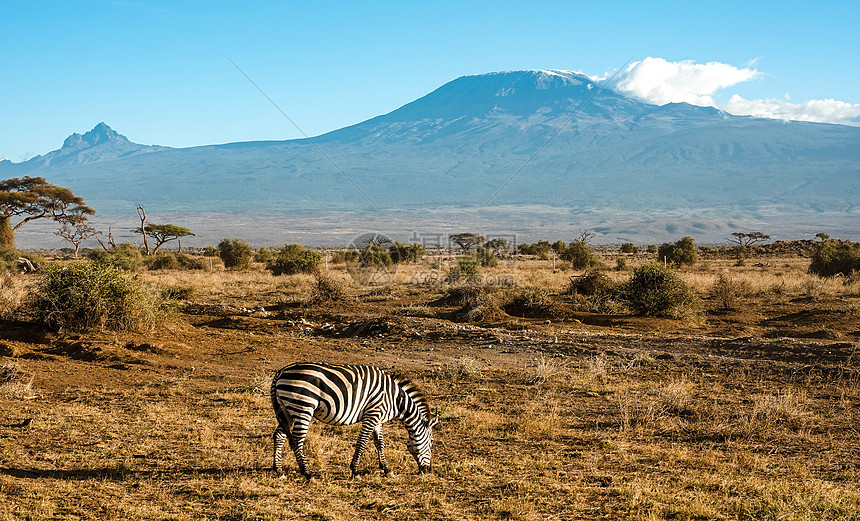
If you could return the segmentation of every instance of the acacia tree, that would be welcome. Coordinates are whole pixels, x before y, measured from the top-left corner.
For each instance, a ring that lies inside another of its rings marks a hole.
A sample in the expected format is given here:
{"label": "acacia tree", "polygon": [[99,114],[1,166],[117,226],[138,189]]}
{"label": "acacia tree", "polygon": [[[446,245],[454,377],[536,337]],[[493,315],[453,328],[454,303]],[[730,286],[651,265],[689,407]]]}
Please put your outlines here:
{"label": "acacia tree", "polygon": [[86,239],[97,235],[101,233],[91,226],[85,221],[79,221],[75,222],[65,222],[60,229],[55,233],[66,241],[74,245],[75,249],[74,255],[76,259],[78,258],[80,245]]}
{"label": "acacia tree", "polygon": [[[42,177],[32,177],[26,176],[22,178],[12,178],[0,181],[0,246],[14,247],[15,233],[25,224],[33,220],[46,218],[61,223],[70,223],[83,222],[96,213],[94,209],[84,204],[83,198],[74,194],[71,190],[49,183]],[[13,225],[11,219],[19,217],[20,221]]]}
{"label": "acacia tree", "polygon": [[151,237],[156,241],[156,245],[152,252],[153,253],[157,252],[162,245],[170,241],[179,239],[184,236],[195,236],[189,229],[169,224],[155,224],[147,223],[144,227],[136,228],[133,232],[142,234],[146,237]]}
{"label": "acacia tree", "polygon": [[463,254],[467,253],[472,247],[480,245],[485,242],[484,237],[471,233],[461,233],[459,234],[451,234],[449,237],[451,241],[459,245],[463,250]]}
{"label": "acacia tree", "polygon": [[742,247],[752,244],[765,241],[770,239],[770,236],[761,232],[752,232],[748,233],[738,232],[734,232],[729,240],[737,244]]}

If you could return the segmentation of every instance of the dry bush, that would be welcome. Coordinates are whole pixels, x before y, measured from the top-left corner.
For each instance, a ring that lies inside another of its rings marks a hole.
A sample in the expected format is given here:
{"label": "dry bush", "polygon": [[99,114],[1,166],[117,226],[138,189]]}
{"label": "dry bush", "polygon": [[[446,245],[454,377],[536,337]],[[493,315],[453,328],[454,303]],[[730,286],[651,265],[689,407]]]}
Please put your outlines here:
{"label": "dry bush", "polygon": [[21,276],[15,276],[9,273],[0,273],[0,319],[10,319],[14,317],[24,302],[30,290],[32,280]]}
{"label": "dry bush", "polygon": [[32,388],[34,376],[26,373],[21,369],[20,365],[14,362],[7,362],[0,365],[0,396],[9,399],[29,399],[36,396]]}
{"label": "dry bush", "polygon": [[565,316],[565,311],[562,305],[553,299],[549,291],[543,288],[524,288],[514,291],[506,300],[507,302],[502,306],[506,313],[512,316],[535,318],[550,318]]}
{"label": "dry bush", "polygon": [[557,359],[547,357],[542,354],[533,366],[531,366],[523,376],[525,384],[535,385],[544,383],[555,377],[566,373],[567,369],[564,364],[560,363]]}
{"label": "dry bush", "polygon": [[466,356],[454,360],[443,365],[441,369],[437,372],[436,376],[444,379],[458,381],[458,380],[480,378],[482,377],[481,363],[473,357]]}
{"label": "dry bush", "polygon": [[502,318],[504,314],[501,308],[498,296],[498,289],[493,287],[477,285],[465,285],[449,289],[443,300],[459,306],[458,310],[452,315],[455,320],[467,322],[477,322]]}
{"label": "dry bush", "polygon": [[340,301],[345,300],[348,296],[347,285],[344,281],[326,273],[321,272],[313,273],[314,281],[314,286],[308,301],[307,305],[316,305],[336,301]]}
{"label": "dry bush", "polygon": [[742,285],[737,282],[731,277],[725,274],[720,274],[717,280],[710,289],[710,294],[720,305],[721,309],[726,310],[736,310],[738,299],[742,291]]}
{"label": "dry bush", "polygon": [[751,396],[752,407],[738,413],[736,419],[738,434],[745,439],[771,439],[779,429],[787,429],[796,431],[805,427],[808,413],[804,404],[805,399],[790,392],[783,392],[774,394],[759,394]]}

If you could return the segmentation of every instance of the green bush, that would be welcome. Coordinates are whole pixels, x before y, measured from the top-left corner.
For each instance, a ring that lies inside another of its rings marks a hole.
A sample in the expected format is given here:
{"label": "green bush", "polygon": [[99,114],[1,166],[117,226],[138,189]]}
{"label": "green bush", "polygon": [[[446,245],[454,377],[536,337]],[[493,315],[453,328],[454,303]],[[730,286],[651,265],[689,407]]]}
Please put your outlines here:
{"label": "green bush", "polygon": [[454,280],[458,279],[460,275],[463,275],[470,278],[476,277],[481,272],[481,264],[476,255],[470,254],[458,259],[458,264],[452,275]]}
{"label": "green bush", "polygon": [[560,258],[565,261],[570,262],[573,269],[583,269],[599,267],[601,263],[593,249],[584,241],[574,241],[569,246],[562,254]]}
{"label": "green bush", "polygon": [[276,253],[272,250],[265,247],[262,247],[254,254],[253,261],[265,264],[275,259]]}
{"label": "green bush", "polygon": [[622,244],[620,249],[621,253],[628,253],[633,254],[638,253],[639,249],[635,244],[630,242],[627,242]]}
{"label": "green bush", "polygon": [[854,243],[847,241],[843,242],[835,240],[826,240],[818,244],[807,272],[823,277],[828,277],[840,274],[848,276],[855,272],[860,272],[860,243]]}
{"label": "green bush", "polygon": [[97,264],[112,266],[128,270],[135,270],[144,264],[143,256],[138,247],[130,243],[121,243],[111,250],[107,251],[103,249],[89,251],[86,256]]}
{"label": "green bush", "polygon": [[20,252],[14,248],[0,245],[0,272],[12,272],[17,271],[18,258],[20,257]]}
{"label": "green bush", "polygon": [[665,262],[674,266],[693,265],[697,260],[697,253],[694,238],[687,236],[674,243],[665,243],[658,248],[657,254],[659,262]]}
{"label": "green bush", "polygon": [[218,247],[219,251],[219,255],[226,268],[231,269],[244,269],[248,268],[253,257],[253,251],[247,243],[238,239],[232,239],[225,238],[220,242]]}
{"label": "green bush", "polygon": [[175,255],[167,252],[160,251],[152,255],[148,256],[144,258],[144,264],[148,270],[169,270],[167,269],[175,270],[180,268],[180,264]]}
{"label": "green bush", "polygon": [[136,281],[123,269],[109,265],[87,262],[77,262],[61,266],[50,266],[45,269],[43,278],[35,293],[34,304],[37,320],[48,327],[73,330],[133,330],[140,331],[152,329],[164,319],[164,307],[159,299],[151,295],[142,284]]}
{"label": "green bush", "polygon": [[698,304],[698,299],[693,290],[670,269],[658,263],[652,263],[636,268],[630,281],[623,286],[621,291],[622,297],[637,314],[649,316],[672,317],[680,317],[690,313]]}
{"label": "green bush", "polygon": [[373,244],[368,244],[359,250],[358,255],[358,260],[362,267],[379,267],[390,266],[394,261],[391,255],[387,249],[381,246]]}
{"label": "green bush", "polygon": [[204,270],[208,268],[207,262],[202,258],[186,254],[179,253],[175,256],[181,268],[189,270]]}
{"label": "green bush", "polygon": [[389,248],[389,253],[393,262],[398,263],[404,263],[409,262],[416,263],[421,260],[425,252],[424,246],[420,244],[410,244],[408,245],[397,242]]}
{"label": "green bush", "polygon": [[273,260],[267,263],[266,269],[272,272],[273,275],[290,275],[298,273],[314,273],[318,271],[318,266],[323,260],[321,255],[317,252],[313,250],[307,249],[297,244],[287,244],[279,250],[278,250]]}

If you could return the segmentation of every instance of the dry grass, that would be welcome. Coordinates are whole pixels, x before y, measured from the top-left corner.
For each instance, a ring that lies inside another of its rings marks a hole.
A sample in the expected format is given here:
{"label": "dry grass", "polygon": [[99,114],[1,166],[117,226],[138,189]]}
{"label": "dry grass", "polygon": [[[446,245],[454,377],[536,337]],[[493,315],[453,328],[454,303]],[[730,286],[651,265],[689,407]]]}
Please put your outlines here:
{"label": "dry grass", "polygon": [[34,399],[36,395],[33,389],[33,384],[34,376],[25,372],[17,362],[7,362],[0,365],[0,396],[9,399]]}
{"label": "dry grass", "polygon": [[[446,271],[429,265],[405,265],[386,286],[354,286],[340,266],[330,266],[330,275],[343,282],[349,298],[302,307],[317,283],[312,275],[273,277],[266,272],[159,272],[140,275],[162,287],[191,287],[192,301],[224,307],[218,314],[189,316],[157,337],[127,333],[42,338],[37,331],[0,332],[0,342],[15,342],[28,357],[4,362],[15,379],[39,390],[37,402],[25,394],[0,392],[0,521],[19,519],[392,519],[469,520],[498,519],[715,519],[858,520],[860,509],[860,375],[849,332],[859,330],[856,281],[812,280],[791,260],[732,267],[729,261],[707,261],[681,275],[704,296],[723,273],[737,284],[738,310],[728,318],[752,330],[768,319],[821,311],[820,304],[838,302],[843,339],[776,339],[766,342],[745,332],[730,337],[721,323],[685,323],[654,319],[597,325],[516,317],[519,328],[450,322],[446,314],[461,307],[430,304],[445,294],[443,284],[411,281],[424,270]],[[266,392],[275,369],[298,358],[367,363],[403,369],[422,387],[443,418],[435,432],[433,474],[418,476],[401,424],[385,425],[389,462],[397,475],[386,479],[378,474],[372,446],[361,464],[366,473],[351,481],[348,467],[358,427],[335,428],[312,423],[307,450],[316,479],[306,482],[288,453],[283,478],[269,472],[274,421]],[[357,339],[313,335],[298,319],[256,318],[229,309],[252,309],[289,301],[314,324],[343,313],[348,324],[365,316],[395,317],[408,331]],[[492,290],[502,295],[538,290],[541,301],[561,302],[572,272],[552,271],[550,261],[529,261],[486,271],[513,274],[517,288]],[[69,356],[56,346],[83,342],[106,356],[91,361]],[[622,282],[629,273],[607,273]],[[122,364],[109,357],[125,353]]]}

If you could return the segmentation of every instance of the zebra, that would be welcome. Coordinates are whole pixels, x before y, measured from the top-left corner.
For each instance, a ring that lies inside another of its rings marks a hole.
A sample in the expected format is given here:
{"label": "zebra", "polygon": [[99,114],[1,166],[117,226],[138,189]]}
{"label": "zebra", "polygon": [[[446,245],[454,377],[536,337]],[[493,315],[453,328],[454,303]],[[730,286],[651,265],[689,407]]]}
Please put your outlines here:
{"label": "zebra", "polygon": [[329,425],[349,425],[362,422],[350,468],[353,478],[357,475],[359,461],[372,435],[378,454],[379,466],[385,476],[392,474],[384,453],[385,443],[382,432],[383,423],[393,419],[402,420],[408,433],[408,448],[418,464],[420,474],[431,471],[432,428],[438,423],[438,415],[432,419],[426,399],[417,387],[407,379],[388,374],[379,368],[371,366],[300,362],[286,366],[276,373],[271,386],[271,398],[278,425],[273,434],[273,471],[277,472],[281,469],[283,445],[288,441],[296,459],[301,475],[311,478],[304,446],[310,422],[313,417]]}

